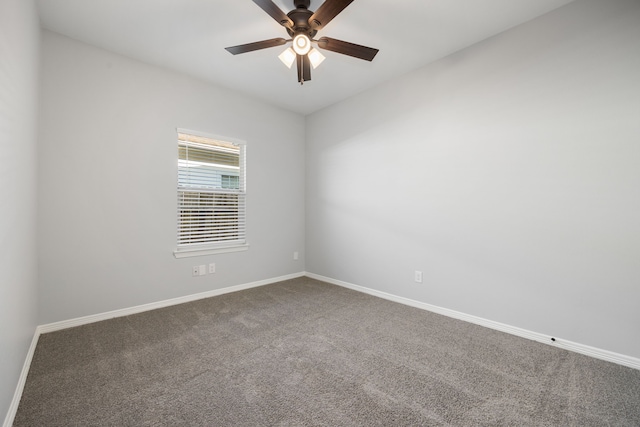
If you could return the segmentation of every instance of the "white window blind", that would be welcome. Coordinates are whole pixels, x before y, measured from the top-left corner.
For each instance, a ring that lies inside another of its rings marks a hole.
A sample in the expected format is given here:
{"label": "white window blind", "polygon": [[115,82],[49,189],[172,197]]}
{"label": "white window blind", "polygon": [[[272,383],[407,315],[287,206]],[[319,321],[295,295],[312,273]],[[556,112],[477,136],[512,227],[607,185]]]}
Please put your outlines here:
{"label": "white window blind", "polygon": [[205,248],[221,248],[241,245],[245,244],[245,144],[229,142],[178,131],[178,187],[177,191],[178,201],[178,251]]}

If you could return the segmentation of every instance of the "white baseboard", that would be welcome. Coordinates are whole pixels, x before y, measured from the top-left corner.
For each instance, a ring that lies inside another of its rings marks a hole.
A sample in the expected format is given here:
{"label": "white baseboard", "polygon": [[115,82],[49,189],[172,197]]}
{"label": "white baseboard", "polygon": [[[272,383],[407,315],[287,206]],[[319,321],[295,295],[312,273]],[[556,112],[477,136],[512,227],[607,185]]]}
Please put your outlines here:
{"label": "white baseboard", "polygon": [[13,423],[20,401],[26,381],[37,343],[39,338],[39,333],[36,332],[33,337],[25,359],[21,373],[19,377],[15,393],[4,421],[3,427],[11,427]]}
{"label": "white baseboard", "polygon": [[153,310],[221,295],[257,287],[304,276],[305,272],[301,272],[283,276],[214,290],[205,292],[137,306],[68,320],[47,324],[37,326],[20,375],[13,399],[10,405],[9,410],[4,420],[3,427],[11,427],[13,423],[20,401],[38,340],[41,334],[65,329],[119,317],[131,315]]}
{"label": "white baseboard", "polygon": [[378,297],[399,303],[439,314],[517,336],[557,347],[599,359],[640,370],[640,359],[585,345],[554,337],[554,342],[550,336],[478,317],[406,298],[349,283],[312,273],[307,272],[305,276],[315,279]]}

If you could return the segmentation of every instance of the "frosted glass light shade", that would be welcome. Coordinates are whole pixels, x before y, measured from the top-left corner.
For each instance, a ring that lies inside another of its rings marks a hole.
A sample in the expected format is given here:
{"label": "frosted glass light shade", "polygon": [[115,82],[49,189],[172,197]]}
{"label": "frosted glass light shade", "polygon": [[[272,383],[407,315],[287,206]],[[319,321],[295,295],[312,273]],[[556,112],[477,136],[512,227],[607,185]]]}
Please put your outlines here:
{"label": "frosted glass light shade", "polygon": [[325,56],[320,53],[317,49],[313,48],[308,52],[308,57],[314,69],[318,67],[325,59]]}
{"label": "frosted glass light shade", "polygon": [[291,68],[296,58],[296,54],[290,46],[277,57],[289,68]]}

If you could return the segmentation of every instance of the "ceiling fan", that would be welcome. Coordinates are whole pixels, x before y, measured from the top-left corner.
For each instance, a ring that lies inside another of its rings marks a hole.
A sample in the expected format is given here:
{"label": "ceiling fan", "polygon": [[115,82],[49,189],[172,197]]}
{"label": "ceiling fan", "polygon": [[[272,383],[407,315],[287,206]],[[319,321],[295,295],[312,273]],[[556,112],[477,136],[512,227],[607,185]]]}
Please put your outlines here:
{"label": "ceiling fan", "polygon": [[317,33],[348,6],[354,0],[327,0],[314,12],[308,9],[311,0],[293,0],[295,9],[286,14],[271,0],[252,0],[281,25],[285,28],[291,39],[277,38],[250,43],[226,48],[231,54],[235,55],[272,47],[280,46],[292,41],[292,47],[284,51],[279,57],[289,68],[296,60],[297,66],[298,82],[303,83],[311,80],[311,65],[315,67],[324,60],[324,56],[312,46],[312,42],[319,48],[365,60],[372,61],[379,50],[327,37],[314,39]]}

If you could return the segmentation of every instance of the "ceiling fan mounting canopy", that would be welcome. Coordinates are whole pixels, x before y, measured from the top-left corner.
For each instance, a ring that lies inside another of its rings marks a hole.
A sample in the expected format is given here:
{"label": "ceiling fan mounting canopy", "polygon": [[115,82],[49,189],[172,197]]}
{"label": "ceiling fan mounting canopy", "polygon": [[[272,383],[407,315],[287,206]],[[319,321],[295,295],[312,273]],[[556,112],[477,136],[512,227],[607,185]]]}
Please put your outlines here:
{"label": "ceiling fan mounting canopy", "polygon": [[[318,41],[314,39],[318,32],[355,0],[325,0],[315,12],[308,9],[310,5],[310,0],[292,0],[295,8],[286,14],[271,0],[251,0],[287,30],[289,36],[295,41],[300,35],[307,38],[306,43],[315,42],[320,49],[328,50],[360,59],[372,61],[379,50],[372,48],[322,36]],[[235,55],[272,47],[284,45],[292,39],[276,38],[226,48],[226,50]],[[311,80],[310,71],[310,61],[308,55],[311,46],[302,50],[296,50],[298,73],[298,79],[300,83]]]}

